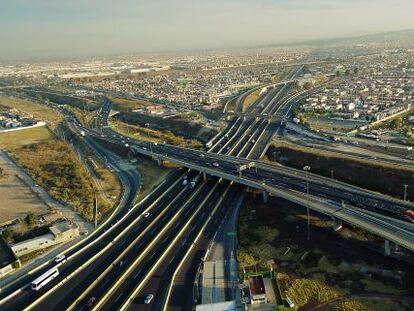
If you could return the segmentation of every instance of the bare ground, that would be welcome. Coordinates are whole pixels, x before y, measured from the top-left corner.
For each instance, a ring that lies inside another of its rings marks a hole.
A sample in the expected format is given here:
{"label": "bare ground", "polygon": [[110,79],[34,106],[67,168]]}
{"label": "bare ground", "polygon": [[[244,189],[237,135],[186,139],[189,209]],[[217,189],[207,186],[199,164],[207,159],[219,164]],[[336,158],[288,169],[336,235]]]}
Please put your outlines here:
{"label": "bare ground", "polygon": [[41,214],[47,212],[47,206],[38,198],[36,194],[32,192],[30,188],[25,185],[24,182],[19,179],[11,168],[0,158],[0,166],[3,170],[3,174],[0,178],[0,224],[18,218],[26,216],[28,213]]}

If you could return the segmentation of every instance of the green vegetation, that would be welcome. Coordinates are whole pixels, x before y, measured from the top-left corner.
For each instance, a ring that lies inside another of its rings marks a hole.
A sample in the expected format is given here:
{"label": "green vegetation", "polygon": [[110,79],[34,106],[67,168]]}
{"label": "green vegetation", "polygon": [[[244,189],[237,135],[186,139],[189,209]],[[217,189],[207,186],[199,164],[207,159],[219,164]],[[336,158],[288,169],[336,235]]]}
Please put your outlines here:
{"label": "green vegetation", "polygon": [[29,213],[25,218],[25,221],[29,228],[33,228],[36,224],[36,217],[33,213]]}
{"label": "green vegetation", "polygon": [[402,118],[400,117],[394,119],[389,122],[389,127],[392,129],[397,129],[401,127],[403,123]]}
{"label": "green vegetation", "polygon": [[330,287],[323,283],[317,280],[305,279],[304,277],[299,279],[295,279],[290,282],[290,284],[284,283],[285,291],[285,295],[294,301],[297,306],[300,307],[304,306],[310,302],[315,302],[318,304],[324,303],[340,297],[342,295],[342,291],[338,289]]}
{"label": "green vegetation", "polygon": [[92,111],[98,109],[99,105],[98,103],[88,99],[72,96],[70,96],[53,92],[45,91],[36,91],[28,89],[24,91],[30,96],[42,102],[50,101],[59,104],[66,105],[78,108],[84,110],[88,111]]}
{"label": "green vegetation", "polygon": [[333,308],[333,311],[374,311],[361,302],[357,300],[348,300],[346,301],[340,302],[338,305]]}
{"label": "green vegetation", "polygon": [[21,165],[25,168],[38,184],[47,190],[50,196],[58,201],[65,202],[69,204],[76,209],[85,217],[91,221],[93,217],[93,190],[90,177],[79,162],[72,150],[63,142],[55,140],[50,140],[23,146],[10,150],[12,155],[17,161]]}
{"label": "green vegetation", "polygon": [[135,99],[134,100],[115,97],[109,97],[109,99],[112,103],[113,109],[116,110],[126,112],[130,112],[137,109],[141,109],[155,104],[145,100]]}
{"label": "green vegetation", "polygon": [[238,228],[239,244],[239,249],[237,253],[237,258],[239,262],[239,270],[244,266],[251,266],[256,265],[256,269],[261,270],[268,270],[269,268],[267,261],[274,258],[276,250],[272,245],[273,240],[280,234],[276,228],[260,225],[248,224],[245,220],[246,215],[241,215]]}
{"label": "green vegetation", "polygon": [[32,115],[35,119],[43,120],[47,122],[53,127],[57,126],[63,119],[62,115],[61,115],[56,111],[51,108],[41,104],[16,98],[6,97],[0,97],[0,105],[10,108],[14,108],[23,113],[27,115]]}
{"label": "green vegetation", "polygon": [[202,148],[202,144],[198,141],[193,139],[187,139],[181,136],[176,135],[170,131],[166,130],[155,130],[136,125],[129,125],[125,123],[118,121],[111,121],[111,126],[117,131],[125,135],[133,137],[140,140],[156,142],[165,142],[169,144],[185,147],[196,149]]}
{"label": "green vegetation", "polygon": [[3,238],[8,242],[14,242],[13,237],[13,232],[10,228],[6,228],[2,233]]}
{"label": "green vegetation", "polygon": [[203,123],[191,120],[191,115],[185,114],[170,118],[166,118],[139,113],[127,113],[121,112],[117,118],[121,122],[146,128],[150,128],[154,130],[167,131],[171,131],[174,135],[189,139],[196,139],[202,141],[207,141],[216,135],[216,131],[206,128]]}
{"label": "green vegetation", "polygon": [[142,199],[164,180],[171,169],[164,167],[158,166],[156,162],[148,158],[141,156],[135,156],[136,161],[135,164],[142,177],[142,185],[136,201],[138,201]]}
{"label": "green vegetation", "polygon": [[[331,228],[331,220],[311,214],[311,240],[306,240],[306,214],[303,208],[281,199],[271,198],[268,205],[257,202],[257,192],[246,197],[245,204],[239,212],[237,260],[241,268],[240,277],[247,276],[256,272],[268,276],[271,263],[277,279],[276,296],[279,303],[288,297],[295,303],[294,310],[309,310],[320,305],[320,310],[347,310],[347,306],[353,307],[364,306],[361,310],[371,311],[376,310],[386,311],[401,310],[401,304],[388,303],[387,299],[377,300],[386,302],[374,306],[372,300],[352,299],[360,295],[377,293],[380,298],[381,293],[411,295],[412,279],[411,265],[396,261],[390,262],[388,258],[379,257],[375,264],[370,260],[376,253],[361,243],[377,243],[376,238],[357,229],[344,227],[341,231],[334,233]],[[366,273],[361,271],[362,267],[370,269]],[[389,271],[387,276],[383,271]]]}
{"label": "green vegetation", "polygon": [[308,82],[304,83],[303,87],[305,90],[309,90],[312,89],[313,85],[311,82]]}
{"label": "green vegetation", "polygon": [[23,145],[26,145],[48,141],[55,138],[55,135],[46,127],[36,127],[38,128],[26,129],[12,132],[8,132],[0,133],[0,144],[1,148],[8,150],[17,148]]}
{"label": "green vegetation", "polygon": [[261,89],[258,89],[250,94],[246,97],[243,103],[243,106],[242,111],[244,112],[256,101],[260,94]]}

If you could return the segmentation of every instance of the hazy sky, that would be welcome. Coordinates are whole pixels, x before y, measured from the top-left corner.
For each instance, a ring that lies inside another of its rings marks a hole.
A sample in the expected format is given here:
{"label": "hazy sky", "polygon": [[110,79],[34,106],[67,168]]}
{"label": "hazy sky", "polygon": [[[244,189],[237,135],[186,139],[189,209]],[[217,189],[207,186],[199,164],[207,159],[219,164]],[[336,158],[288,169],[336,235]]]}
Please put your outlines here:
{"label": "hazy sky", "polygon": [[0,0],[0,60],[47,57],[53,56],[58,57],[153,51],[238,47],[262,44],[294,42],[313,39],[349,36],[393,30],[414,28],[414,0],[409,0]]}

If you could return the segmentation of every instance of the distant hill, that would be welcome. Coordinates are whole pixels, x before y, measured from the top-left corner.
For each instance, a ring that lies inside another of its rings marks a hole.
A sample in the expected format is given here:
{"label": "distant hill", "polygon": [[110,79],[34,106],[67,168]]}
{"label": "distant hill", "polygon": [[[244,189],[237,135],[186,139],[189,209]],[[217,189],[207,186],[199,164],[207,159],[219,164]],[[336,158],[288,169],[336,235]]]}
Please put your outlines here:
{"label": "distant hill", "polygon": [[404,30],[390,32],[378,33],[366,35],[351,37],[347,37],[328,39],[313,40],[309,41],[287,44],[284,46],[313,46],[318,47],[322,46],[341,45],[375,43],[382,43],[397,44],[401,46],[414,46],[414,29],[410,29]]}

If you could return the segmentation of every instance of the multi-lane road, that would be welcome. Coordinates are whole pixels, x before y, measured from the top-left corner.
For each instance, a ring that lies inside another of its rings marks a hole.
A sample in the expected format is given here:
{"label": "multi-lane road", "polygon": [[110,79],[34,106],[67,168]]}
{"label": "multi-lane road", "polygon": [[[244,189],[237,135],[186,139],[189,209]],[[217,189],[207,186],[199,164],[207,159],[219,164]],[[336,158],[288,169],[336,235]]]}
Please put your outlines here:
{"label": "multi-lane road", "polygon": [[[100,309],[104,310],[149,309],[187,309],[195,302],[192,290],[196,270],[218,225],[230,215],[243,189],[240,185],[247,185],[261,190],[266,195],[275,194],[339,219],[361,226],[371,231],[376,230],[386,238],[408,248],[413,244],[413,226],[404,220],[403,211],[408,208],[412,208],[411,204],[312,174],[280,166],[269,165],[258,161],[268,146],[273,135],[282,128],[296,98],[304,93],[291,94],[293,82],[278,84],[261,96],[246,111],[252,115],[273,116],[273,118],[237,116],[232,119],[226,129],[212,140],[208,151],[200,151],[161,144],[136,141],[105,128],[111,108],[110,102],[104,101],[96,121],[98,130],[85,129],[76,119],[72,113],[61,107],[57,108],[64,114],[70,129],[79,135],[84,131],[88,143],[100,154],[106,151],[95,142],[100,141],[129,152],[146,155],[158,160],[174,162],[193,170],[176,170],[156,189],[141,202],[132,207],[137,178],[126,171],[123,201],[123,208],[86,240],[65,253],[69,261],[58,265],[61,276],[37,292],[28,289],[28,284],[38,275],[55,265],[51,262],[23,278],[0,293],[0,310],[66,310]],[[152,304],[146,307],[142,306],[143,298],[150,293],[155,294]],[[293,80],[304,68],[299,66],[287,76],[286,80]],[[112,165],[116,167],[118,161],[106,153]],[[240,171],[241,166],[252,163],[250,168]],[[309,180],[309,196],[305,191]],[[199,172],[206,172],[207,176],[202,176]]]}

